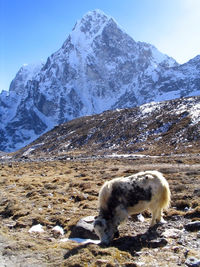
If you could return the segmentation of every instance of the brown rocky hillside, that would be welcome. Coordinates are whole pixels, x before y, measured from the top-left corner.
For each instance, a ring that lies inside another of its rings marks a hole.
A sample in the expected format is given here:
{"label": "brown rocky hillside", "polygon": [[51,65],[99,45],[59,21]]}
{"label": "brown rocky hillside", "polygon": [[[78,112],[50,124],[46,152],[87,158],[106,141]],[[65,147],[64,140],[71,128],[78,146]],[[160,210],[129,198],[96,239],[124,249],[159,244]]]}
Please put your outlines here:
{"label": "brown rocky hillside", "polygon": [[15,154],[15,157],[35,158],[42,157],[52,158],[58,156],[63,157],[78,156],[105,155],[115,153],[122,153],[131,154],[140,153],[148,155],[166,155],[186,153],[199,153],[200,149],[200,96],[197,97],[185,98],[157,103],[146,104],[136,108],[111,111],[107,111],[101,114],[97,115],[82,117],[57,126],[51,131],[43,135],[35,141]]}

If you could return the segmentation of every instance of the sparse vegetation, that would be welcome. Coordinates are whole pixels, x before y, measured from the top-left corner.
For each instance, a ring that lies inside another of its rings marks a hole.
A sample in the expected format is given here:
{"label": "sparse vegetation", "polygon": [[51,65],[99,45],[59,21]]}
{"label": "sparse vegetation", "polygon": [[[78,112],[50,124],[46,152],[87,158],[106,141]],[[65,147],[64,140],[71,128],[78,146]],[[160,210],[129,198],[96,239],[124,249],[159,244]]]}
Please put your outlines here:
{"label": "sparse vegetation", "polygon": [[71,158],[78,157],[106,155],[114,153],[120,153],[131,154],[138,153],[148,155],[166,155],[171,156],[179,154],[198,154],[200,146],[200,126],[198,118],[199,106],[199,102],[200,96],[195,97],[179,99],[157,103],[151,103],[138,107],[127,109],[107,111],[97,115],[81,117],[55,127],[54,129],[48,132],[26,147],[11,155],[16,158],[22,157],[25,159],[46,158],[50,159],[63,158]]}
{"label": "sparse vegetation", "polygon": [[[0,234],[0,250],[4,259],[13,260],[22,266],[141,266],[182,266],[189,256],[199,257],[199,240],[196,232],[183,232],[183,226],[189,222],[200,220],[200,165],[196,162],[200,162],[198,157],[172,157],[129,159],[121,159],[117,158],[103,159],[74,160],[29,162],[20,162],[0,163],[0,181],[1,185],[0,204],[0,215],[1,219]],[[69,237],[72,228],[80,218],[91,215],[97,215],[97,198],[100,187],[107,180],[119,176],[126,176],[144,169],[156,169],[163,172],[169,182],[172,193],[172,201],[170,209],[165,212],[166,225],[160,226],[151,234],[146,233],[149,224],[150,218],[148,213],[144,213],[145,223],[139,222],[133,218],[123,224],[120,228],[120,237],[114,240],[110,247],[102,247],[98,245],[90,244],[83,245],[73,242],[59,242],[64,237]],[[28,233],[29,229],[36,224],[42,224],[44,233]],[[64,236],[55,235],[51,229],[57,225],[61,226],[65,232]],[[172,237],[163,237],[163,232],[172,229],[176,234]]]}

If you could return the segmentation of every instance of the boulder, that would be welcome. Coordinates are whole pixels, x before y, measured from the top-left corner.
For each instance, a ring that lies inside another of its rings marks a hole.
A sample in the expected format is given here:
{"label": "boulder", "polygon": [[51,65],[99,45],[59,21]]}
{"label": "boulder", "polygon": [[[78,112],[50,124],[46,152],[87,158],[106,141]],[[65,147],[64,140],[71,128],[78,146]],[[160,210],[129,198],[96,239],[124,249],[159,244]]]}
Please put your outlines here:
{"label": "boulder", "polygon": [[199,231],[200,229],[200,221],[193,221],[195,222],[191,222],[185,225],[184,224],[184,228],[188,231],[192,231],[191,232],[195,231]]}
{"label": "boulder", "polygon": [[76,238],[93,239],[99,239],[97,235],[95,233],[93,228],[93,224],[95,217],[93,216],[87,216],[89,217],[85,217],[79,220],[75,226],[73,226],[70,236],[70,238]]}
{"label": "boulder", "polygon": [[200,259],[198,259],[194,257],[189,257],[186,261],[186,263],[185,261],[186,266],[193,267],[200,267]]}

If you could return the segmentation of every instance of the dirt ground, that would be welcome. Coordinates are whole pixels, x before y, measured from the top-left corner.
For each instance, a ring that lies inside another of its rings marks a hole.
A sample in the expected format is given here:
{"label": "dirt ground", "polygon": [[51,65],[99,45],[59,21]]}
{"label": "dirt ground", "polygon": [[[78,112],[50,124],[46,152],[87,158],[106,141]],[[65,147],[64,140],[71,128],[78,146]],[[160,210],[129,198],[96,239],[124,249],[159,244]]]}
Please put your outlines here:
{"label": "dirt ground", "polygon": [[[200,221],[200,155],[183,155],[174,157],[158,157],[131,159],[125,158],[100,158],[72,160],[29,162],[0,162],[0,183],[1,187],[0,196],[0,266],[4,267],[55,266],[176,266],[186,266],[188,260],[193,257],[200,261],[200,231],[186,231],[184,226],[193,221]],[[147,232],[150,221],[150,215],[147,211],[143,215],[145,219],[144,222],[138,221],[135,216],[130,218],[120,226],[120,237],[114,240],[109,247],[93,244],[81,244],[74,242],[61,242],[61,239],[69,237],[73,227],[81,218],[91,215],[98,215],[97,204],[98,192],[105,181],[120,176],[126,176],[146,169],[161,171],[169,182],[172,195],[171,207],[163,214],[167,224],[160,225],[153,230]],[[40,233],[29,233],[31,226],[41,224],[44,231]],[[64,230],[64,235],[58,235],[51,229],[59,224]]]}

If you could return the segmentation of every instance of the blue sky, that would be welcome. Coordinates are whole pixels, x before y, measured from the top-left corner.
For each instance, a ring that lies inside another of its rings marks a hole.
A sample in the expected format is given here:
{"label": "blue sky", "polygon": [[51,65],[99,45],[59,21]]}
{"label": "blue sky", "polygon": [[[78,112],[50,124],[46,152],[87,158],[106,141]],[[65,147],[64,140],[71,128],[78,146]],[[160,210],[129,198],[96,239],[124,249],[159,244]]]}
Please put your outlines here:
{"label": "blue sky", "polygon": [[20,67],[24,64],[35,63],[44,60],[54,52],[59,49],[71,31],[76,21],[89,11],[96,9],[100,9],[114,18],[123,29],[137,41],[144,41],[153,44],[162,52],[171,56],[182,64],[200,53],[200,0],[0,0],[0,90],[8,90],[10,82],[15,76]]}

